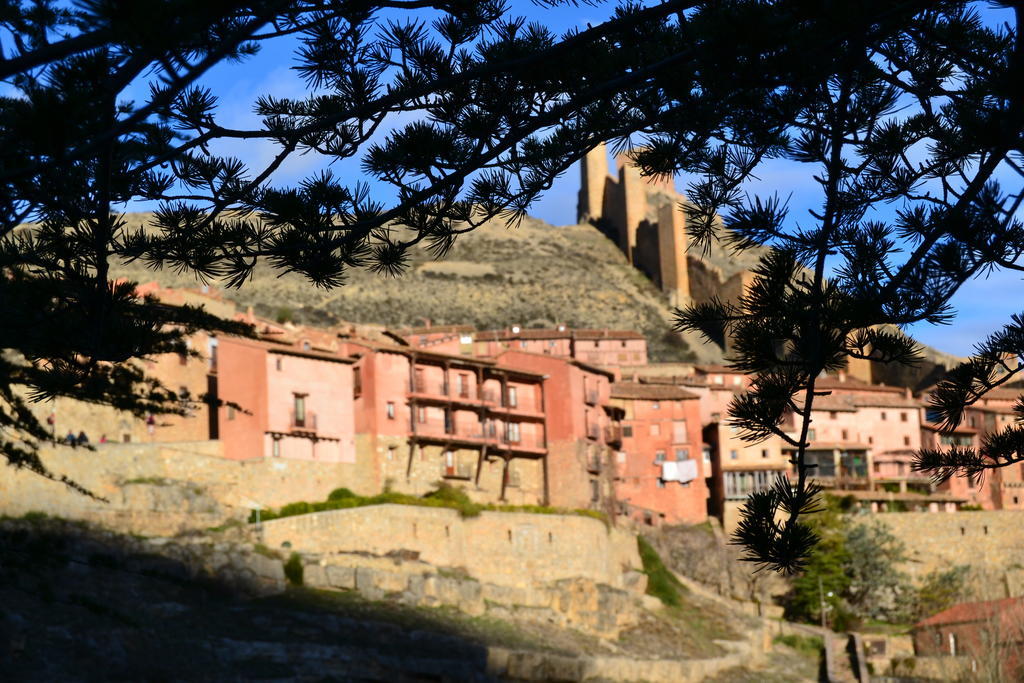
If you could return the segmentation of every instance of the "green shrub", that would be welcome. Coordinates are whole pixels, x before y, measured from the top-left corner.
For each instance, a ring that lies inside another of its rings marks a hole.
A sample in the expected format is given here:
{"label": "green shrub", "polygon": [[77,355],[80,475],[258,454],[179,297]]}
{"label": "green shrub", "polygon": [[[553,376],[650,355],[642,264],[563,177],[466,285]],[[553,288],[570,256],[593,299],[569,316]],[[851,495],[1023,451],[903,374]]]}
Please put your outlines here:
{"label": "green shrub", "polygon": [[285,505],[280,509],[279,514],[280,517],[285,517],[303,514],[307,514],[314,511],[312,505],[305,501],[300,501]]}
{"label": "green shrub", "polygon": [[665,605],[671,607],[679,607],[682,603],[682,594],[688,592],[686,588],[664,565],[658,553],[643,536],[638,536],[638,549],[643,565],[643,569],[648,578],[646,593],[659,599]]}
{"label": "green shrub", "polygon": [[328,494],[327,500],[330,501],[357,498],[359,497],[349,489],[344,487],[335,489]]}
{"label": "green shrub", "polygon": [[[478,516],[482,511],[523,512],[538,514],[571,514],[593,518],[608,524],[608,517],[602,511],[585,509],[572,510],[536,505],[525,505],[485,504],[473,502],[464,490],[441,482],[437,489],[419,497],[386,489],[383,493],[367,497],[357,495],[347,488],[336,489],[329,494],[327,500],[313,503],[301,501],[288,504],[276,511],[267,509],[260,511],[260,518],[263,522],[279,518],[325,511],[375,505],[394,504],[455,509],[465,518]],[[252,511],[249,518],[250,523],[256,523],[256,512]]]}
{"label": "green shrub", "polygon": [[286,578],[292,585],[299,586],[303,586],[304,570],[301,557],[298,553],[293,552],[289,558],[285,563],[283,568]]}
{"label": "green shrub", "polygon": [[824,644],[821,638],[817,636],[804,636],[796,634],[788,634],[784,635],[778,635],[772,640],[776,643],[780,643],[800,652],[809,655],[819,655],[823,649]]}

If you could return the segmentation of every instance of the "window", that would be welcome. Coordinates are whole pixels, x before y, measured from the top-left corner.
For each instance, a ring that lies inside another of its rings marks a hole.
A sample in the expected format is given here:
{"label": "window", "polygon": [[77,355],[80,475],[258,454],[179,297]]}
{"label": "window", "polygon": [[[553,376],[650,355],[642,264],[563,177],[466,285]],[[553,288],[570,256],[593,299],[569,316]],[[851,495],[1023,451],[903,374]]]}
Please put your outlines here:
{"label": "window", "polygon": [[655,454],[655,463],[659,464],[665,462],[666,454],[664,450],[657,450]]}
{"label": "window", "polygon": [[684,420],[673,420],[673,443],[688,443],[689,440],[687,436],[687,422]]}
{"label": "window", "polygon": [[509,386],[507,389],[507,405],[511,407],[515,407],[518,405],[517,396],[517,388],[513,386]]}
{"label": "window", "polygon": [[622,433],[624,438],[631,438],[633,435],[633,429],[632,425],[623,425],[622,429]]}
{"label": "window", "polygon": [[386,402],[386,414],[388,419],[395,419],[395,406],[394,402]]}
{"label": "window", "polygon": [[880,415],[880,419],[884,421],[887,420],[887,413],[884,411],[882,411]]}
{"label": "window", "polygon": [[[976,417],[972,415],[969,419],[969,426],[973,428],[974,427],[976,427]],[[937,422],[940,420],[934,420]]]}
{"label": "window", "polygon": [[739,376],[734,376],[733,379],[733,385],[736,386],[740,386],[742,383],[742,378]]}
{"label": "window", "polygon": [[305,394],[294,394],[293,396],[294,426],[299,427],[305,427],[306,415]]}
{"label": "window", "polygon": [[900,418],[901,422],[907,422],[908,420],[908,416],[907,412],[901,410],[900,414]]}
{"label": "window", "polygon": [[621,342],[621,347],[624,348],[627,346],[627,342],[624,340],[622,341]]}
{"label": "window", "polygon": [[182,353],[178,353],[179,361],[179,365],[183,365],[181,366],[187,365],[188,357],[186,353],[184,352],[180,352]]}
{"label": "window", "polygon": [[393,445],[389,446],[388,445],[387,458],[388,461],[393,461],[397,454],[397,447]]}
{"label": "window", "polygon": [[282,370],[282,359],[278,358],[275,361],[275,368],[278,372]]}
{"label": "window", "polygon": [[422,423],[420,424],[426,423],[427,419],[426,418],[426,410],[424,406],[417,406],[416,410],[417,414],[417,422]]}
{"label": "window", "polygon": [[829,414],[830,419],[834,420],[837,419],[837,412],[835,411],[830,411]]}
{"label": "window", "polygon": [[765,459],[769,458],[770,454],[768,449],[762,449],[761,454],[763,459]]}
{"label": "window", "polygon": [[454,417],[452,411],[447,408],[444,412],[444,430],[446,434],[454,434],[455,430]]}
{"label": "window", "polygon": [[660,423],[652,423],[649,428],[650,431],[650,435],[655,436],[659,436],[661,433],[660,427]]}
{"label": "window", "polygon": [[217,355],[218,341],[215,337],[208,340],[208,361],[210,370],[216,371],[217,367]]}
{"label": "window", "polygon": [[353,370],[353,389],[354,397],[359,397],[362,392],[362,387],[361,368],[356,366]]}
{"label": "window", "polygon": [[841,437],[843,441],[848,440],[849,436],[848,435],[848,430],[842,430],[841,433]]}
{"label": "window", "polygon": [[868,444],[871,445],[873,444],[873,436],[868,436]]}
{"label": "window", "polygon": [[730,459],[733,460],[737,460],[738,458],[738,451],[736,450],[730,450]]}
{"label": "window", "polygon": [[229,405],[227,408],[227,420],[234,420],[236,415],[236,410],[234,406]]}
{"label": "window", "polygon": [[457,374],[457,388],[459,396],[463,398],[469,398],[469,376],[465,374]]}
{"label": "window", "polygon": [[880,474],[881,470],[880,463],[876,462],[874,463],[873,464],[873,470],[875,474]]}
{"label": "window", "polygon": [[807,433],[807,438],[812,441],[816,439],[816,431],[813,429],[809,429]]}
{"label": "window", "polygon": [[660,408],[660,402],[654,400],[651,404],[651,409],[654,410],[659,410]]}
{"label": "window", "polygon": [[507,424],[507,437],[509,442],[514,443],[518,443],[520,440],[520,427],[519,423],[512,422]]}
{"label": "window", "polygon": [[910,446],[911,440],[909,436],[904,436],[903,439],[904,446]]}
{"label": "window", "polygon": [[276,438],[272,440],[272,457],[280,457],[281,453],[280,444],[280,439]]}
{"label": "window", "polygon": [[689,450],[688,448],[676,448],[675,451],[675,456],[677,461],[684,461],[690,459]]}
{"label": "window", "polygon": [[456,472],[455,460],[455,456],[454,452],[450,450],[446,450],[444,453],[444,472],[446,476],[454,476]]}
{"label": "window", "polygon": [[308,341],[303,341],[302,346],[303,350],[307,351],[311,350],[311,343]]}
{"label": "window", "polygon": [[591,489],[591,501],[596,502],[600,500],[600,493],[599,482],[595,479],[590,479]]}

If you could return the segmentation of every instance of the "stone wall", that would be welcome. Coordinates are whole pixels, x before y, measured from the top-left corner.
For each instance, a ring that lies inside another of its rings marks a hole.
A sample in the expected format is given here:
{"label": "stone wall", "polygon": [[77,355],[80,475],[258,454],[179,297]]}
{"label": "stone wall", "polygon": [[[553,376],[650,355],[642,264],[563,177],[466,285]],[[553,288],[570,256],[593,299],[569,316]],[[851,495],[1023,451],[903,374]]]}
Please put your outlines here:
{"label": "stone wall", "polygon": [[[935,570],[943,570],[958,565],[965,565],[983,572],[994,572],[1000,576],[1024,566],[1024,511],[973,511],[957,513],[883,513],[869,518],[883,524],[905,544],[909,559],[903,568],[913,579],[918,579]],[[1020,582],[1013,581],[999,587],[1003,591],[1009,589],[1013,595],[1020,594]]]}
{"label": "stone wall", "polygon": [[94,450],[64,447],[43,450],[40,457],[52,472],[69,477],[106,501],[85,496],[59,483],[21,469],[0,468],[0,515],[19,516],[29,512],[42,512],[52,516],[95,522],[114,529],[148,535],[172,534],[182,530],[216,526],[230,519],[245,519],[252,503],[275,508],[290,502],[324,500],[331,490],[344,486],[360,492],[369,488],[359,482],[357,465],[348,463],[324,463],[270,458],[240,461],[221,458],[219,441],[140,444],[102,444]]}
{"label": "stone wall", "polygon": [[309,514],[270,521],[263,524],[263,541],[271,548],[290,547],[297,551],[327,555],[359,551],[381,556],[402,552],[415,553],[418,558],[435,566],[460,568],[479,581],[504,586],[528,588],[536,582],[551,582],[567,579],[583,578],[621,589],[635,585],[634,573],[642,568],[634,535],[612,528],[593,518],[571,515],[549,515],[525,513],[483,512],[478,517],[462,518],[456,510],[413,506],[383,505]]}
{"label": "stone wall", "polygon": [[[537,582],[526,588],[481,582],[461,571],[432,565],[415,558],[415,553],[406,552],[388,557],[373,557],[363,553],[342,553],[321,558],[308,555],[304,557],[304,584],[315,588],[356,591],[368,599],[396,601],[404,605],[431,607],[448,606],[474,616],[486,614],[495,618],[553,624],[606,638],[616,638],[624,628],[634,626],[640,619],[640,597],[637,592],[614,588],[588,579],[568,579],[547,583]],[[636,573],[636,587],[642,590],[646,583],[644,575]]]}

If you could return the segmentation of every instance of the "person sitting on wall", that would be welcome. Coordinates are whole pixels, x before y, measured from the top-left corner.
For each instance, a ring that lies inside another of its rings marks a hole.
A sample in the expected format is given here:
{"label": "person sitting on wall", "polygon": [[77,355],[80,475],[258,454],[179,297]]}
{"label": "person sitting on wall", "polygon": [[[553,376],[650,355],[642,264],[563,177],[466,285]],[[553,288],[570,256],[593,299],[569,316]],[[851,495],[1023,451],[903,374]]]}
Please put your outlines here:
{"label": "person sitting on wall", "polygon": [[77,444],[76,438],[73,432],[70,429],[64,439],[64,444],[72,446],[76,446]]}
{"label": "person sitting on wall", "polygon": [[80,431],[77,437],[77,446],[86,446],[89,444],[89,440],[84,430]]}
{"label": "person sitting on wall", "polygon": [[109,441],[108,440],[105,434],[102,434],[100,439],[99,442],[101,444],[105,444]]}

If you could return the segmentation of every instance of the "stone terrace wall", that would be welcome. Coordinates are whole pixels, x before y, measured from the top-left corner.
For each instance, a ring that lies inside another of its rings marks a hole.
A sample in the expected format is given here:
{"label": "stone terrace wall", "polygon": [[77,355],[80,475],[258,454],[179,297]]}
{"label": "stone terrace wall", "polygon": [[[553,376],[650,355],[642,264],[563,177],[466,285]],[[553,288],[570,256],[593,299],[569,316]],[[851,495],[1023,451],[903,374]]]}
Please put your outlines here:
{"label": "stone terrace wall", "polygon": [[274,520],[263,524],[263,541],[273,549],[288,543],[296,551],[325,554],[359,551],[381,556],[406,551],[418,553],[421,560],[440,567],[462,568],[477,580],[502,586],[529,587],[535,582],[549,582],[575,578],[588,579],[617,588],[627,588],[634,584],[626,576],[641,568],[635,536],[588,517],[521,513],[483,512],[478,517],[462,518],[456,510],[395,505],[383,505],[316,513]]}
{"label": "stone terrace wall", "polygon": [[1001,574],[1024,566],[1024,511],[972,511],[956,513],[888,513],[874,515],[870,519],[885,524],[906,546],[910,561],[902,568],[917,580],[934,570],[947,569],[956,565],[967,565],[974,569]]}
{"label": "stone terrace wall", "polygon": [[358,483],[354,463],[323,463],[282,459],[230,460],[220,457],[220,442],[213,441],[140,444],[102,444],[93,451],[63,447],[43,450],[40,458],[53,473],[67,476],[108,501],[95,500],[30,472],[0,467],[0,515],[19,516],[29,512],[43,512],[52,516],[96,522],[117,530],[153,535],[172,534],[184,529],[214,527],[229,519],[247,518],[249,501],[271,508],[300,500],[324,500],[330,491],[343,485],[358,491],[365,488]]}

